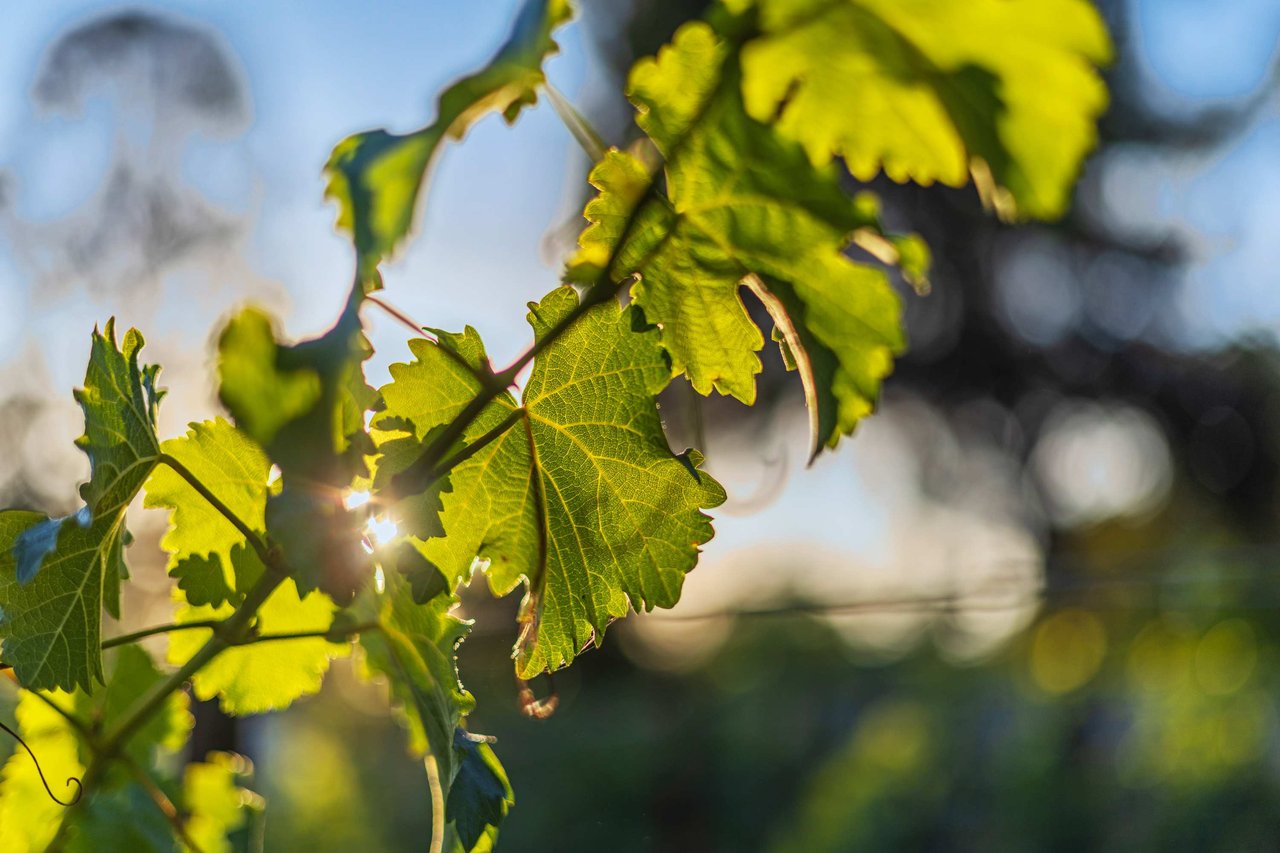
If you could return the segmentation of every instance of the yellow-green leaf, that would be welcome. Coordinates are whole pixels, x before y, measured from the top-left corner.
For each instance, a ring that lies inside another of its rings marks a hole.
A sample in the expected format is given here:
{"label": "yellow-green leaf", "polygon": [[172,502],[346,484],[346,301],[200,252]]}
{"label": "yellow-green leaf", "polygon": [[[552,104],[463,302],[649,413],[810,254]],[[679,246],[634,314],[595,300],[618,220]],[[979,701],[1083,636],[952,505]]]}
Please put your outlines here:
{"label": "yellow-green leaf", "polygon": [[[471,442],[520,411],[514,426],[450,472],[450,490],[440,492],[446,536],[418,543],[423,554],[454,584],[468,575],[475,560],[486,566],[492,588],[501,595],[526,582],[525,633],[518,649],[517,670],[526,676],[568,665],[588,643],[599,642],[609,622],[635,609],[673,606],[701,545],[713,535],[708,517],[699,510],[720,505],[725,493],[710,476],[696,468],[702,457],[693,451],[678,457],[668,447],[652,397],[666,385],[670,374],[653,329],[635,331],[636,311],[611,301],[593,308],[537,357],[519,407],[510,395],[496,399],[466,433]],[[381,390],[388,407],[382,422],[408,423],[418,441],[458,413],[480,386],[457,353],[470,351],[482,359],[478,338],[470,329],[464,336],[411,342],[416,361],[392,367],[393,382]],[[579,305],[575,291],[560,287],[531,308],[529,318],[538,339]]]}
{"label": "yellow-green leaf", "polygon": [[[243,534],[224,515],[194,489],[187,480],[167,465],[155,469],[145,487],[145,506],[171,510],[169,527],[161,541],[161,547],[169,553],[168,568],[191,605],[218,605],[230,600],[239,600],[265,568]],[[265,534],[265,507],[269,489],[270,461],[258,445],[222,418],[191,424],[187,435],[165,441],[160,448],[193,475],[239,519],[260,535]]]}
{"label": "yellow-green leaf", "polygon": [[[658,325],[674,373],[685,373],[699,393],[722,392],[753,403],[763,336],[743,306],[742,287],[750,286],[770,310],[800,370],[811,413],[812,451],[833,445],[873,408],[882,378],[892,369],[892,356],[904,348],[899,302],[881,268],[851,261],[843,252],[857,233],[882,231],[875,205],[845,195],[833,166],[814,167],[799,146],[744,113],[732,47],[703,22],[684,26],[655,59],[637,63],[628,86],[642,125],[666,158],[667,198],[642,190],[649,180],[640,164],[629,155],[611,151],[590,175],[601,194],[586,207],[591,225],[581,237],[582,250],[569,266],[571,280],[592,281],[612,258],[611,279],[637,276],[631,295],[647,320]],[[927,264],[914,244],[903,242],[912,253],[911,273],[922,277]]]}
{"label": "yellow-green leaf", "polygon": [[416,132],[401,135],[378,129],[350,136],[336,146],[325,169],[327,196],[339,206],[337,226],[351,235],[357,251],[361,282],[371,291],[380,287],[377,265],[391,256],[411,229],[418,198],[442,141],[461,138],[474,123],[489,113],[500,112],[510,124],[524,107],[535,102],[538,87],[543,83],[542,61],[558,49],[551,33],[572,16],[568,0],[527,0],[507,41],[486,67],[452,84],[440,96],[435,121]]}
{"label": "yellow-green leaf", "polygon": [[1087,0],[733,0],[728,4],[741,14],[753,6],[760,34],[743,48],[743,92],[748,112],[759,121],[775,121],[780,132],[802,144],[816,165],[841,156],[855,176],[866,181],[882,170],[893,180],[962,186],[973,173],[988,201],[1002,214],[1054,219],[1065,211],[1081,161],[1096,143],[1095,120],[1107,103],[1107,92],[1096,67],[1110,60],[1111,46],[1102,18]]}
{"label": "yellow-green leaf", "polygon": [[[333,643],[319,636],[238,646],[226,650],[192,677],[195,695],[202,700],[218,697],[220,706],[226,713],[240,715],[259,713],[285,708],[298,698],[318,691],[332,658],[347,655],[350,645]],[[328,631],[337,608],[329,597],[317,591],[300,599],[294,581],[288,580],[275,590],[258,612],[257,630],[262,634]],[[171,633],[168,657],[171,663],[179,665],[190,659],[212,635],[203,628]],[[178,623],[226,618],[234,609],[229,603],[218,607],[181,605],[175,618]]]}

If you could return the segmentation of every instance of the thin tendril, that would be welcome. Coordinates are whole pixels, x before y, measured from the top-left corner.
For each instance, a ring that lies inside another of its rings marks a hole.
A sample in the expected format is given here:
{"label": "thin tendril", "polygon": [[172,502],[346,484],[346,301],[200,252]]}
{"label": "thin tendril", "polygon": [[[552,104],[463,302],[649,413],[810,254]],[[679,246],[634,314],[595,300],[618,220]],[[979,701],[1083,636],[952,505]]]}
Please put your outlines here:
{"label": "thin tendril", "polygon": [[73,782],[76,786],[76,791],[70,802],[65,802],[57,797],[52,791],[35,754],[30,747],[18,734],[3,723],[0,723],[0,728],[14,739],[27,753],[31,758],[44,788],[51,799],[56,803],[65,807],[73,806],[80,801],[83,793],[83,785],[80,779],[74,776],[69,776],[66,783],[69,787]]}

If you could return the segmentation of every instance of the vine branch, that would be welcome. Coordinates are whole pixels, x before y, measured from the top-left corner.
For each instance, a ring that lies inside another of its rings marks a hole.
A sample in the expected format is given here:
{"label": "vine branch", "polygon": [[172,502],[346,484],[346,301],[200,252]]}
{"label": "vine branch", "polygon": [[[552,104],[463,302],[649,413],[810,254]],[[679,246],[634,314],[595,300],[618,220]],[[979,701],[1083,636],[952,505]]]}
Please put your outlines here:
{"label": "vine branch", "polygon": [[221,625],[223,620],[202,620],[182,623],[172,623],[154,626],[129,633],[106,639],[100,644],[103,650],[133,643],[155,635],[197,629],[216,629]]}

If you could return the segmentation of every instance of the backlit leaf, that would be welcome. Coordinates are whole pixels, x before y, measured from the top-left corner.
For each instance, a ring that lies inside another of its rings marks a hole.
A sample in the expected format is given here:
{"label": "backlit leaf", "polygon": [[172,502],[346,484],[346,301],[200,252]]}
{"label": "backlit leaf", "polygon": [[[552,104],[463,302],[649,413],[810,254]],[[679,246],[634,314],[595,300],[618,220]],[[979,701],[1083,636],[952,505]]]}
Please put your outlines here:
{"label": "backlit leaf", "polygon": [[[614,150],[592,171],[591,180],[602,192],[585,209],[592,224],[583,235],[581,253],[570,263],[569,276],[576,281],[594,281],[612,257],[611,279],[638,276],[630,292],[647,320],[661,327],[661,340],[676,373],[686,373],[695,389],[706,395],[714,389],[752,403],[763,336],[744,308],[740,289],[749,285],[771,311],[801,374],[810,408],[812,451],[833,445],[872,409],[882,379],[892,368],[892,356],[904,347],[899,303],[882,269],[849,260],[843,252],[856,232],[880,230],[878,211],[844,194],[833,166],[814,167],[800,148],[744,113],[731,49],[706,23],[685,25],[656,59],[636,63],[628,89],[639,110],[638,120],[665,156],[667,197],[642,195],[649,178],[632,156]],[[913,274],[923,274],[918,248],[911,259]]]}
{"label": "backlit leaf", "polygon": [[260,445],[281,471],[281,492],[270,497],[265,518],[269,535],[282,548],[302,593],[319,588],[345,602],[372,570],[359,548],[358,517],[343,510],[338,492],[366,473],[364,457],[373,450],[364,426],[364,412],[374,404],[374,394],[364,382],[361,366],[372,352],[363,333],[358,314],[362,293],[355,288],[339,321],[325,335],[289,346],[277,342],[268,317],[250,308],[228,323],[219,341],[219,394],[239,427]]}
{"label": "backlit leaf", "polygon": [[729,0],[739,12],[754,5],[761,34],[743,47],[743,89],[748,113],[761,122],[775,120],[779,131],[802,144],[816,165],[841,156],[855,176],[866,181],[882,169],[891,179],[962,186],[972,173],[990,202],[1003,214],[1055,219],[1064,212],[1083,156],[1096,144],[1095,120],[1107,103],[1106,89],[1095,67],[1110,60],[1111,46],[1102,18],[1087,0]]}
{"label": "backlit leaf", "polygon": [[[216,605],[240,599],[265,569],[243,534],[186,480],[167,465],[155,470],[146,484],[145,506],[171,510],[169,527],[161,541],[162,548],[169,553],[168,568],[191,605]],[[269,488],[270,462],[259,446],[225,420],[220,419],[190,424],[187,435],[163,442],[162,451],[185,467],[240,520],[258,534],[265,534],[265,507]]]}
{"label": "backlit leaf", "polygon": [[[220,706],[226,714],[243,715],[283,709],[298,698],[318,691],[332,658],[347,655],[350,645],[333,643],[321,637],[308,637],[233,647],[223,652],[192,678],[195,696],[203,701],[218,697]],[[329,597],[317,591],[300,598],[293,580],[288,580],[275,590],[258,612],[257,626],[260,634],[328,631],[337,608]],[[211,636],[211,630],[193,629],[170,634],[168,659],[178,666],[190,659]],[[175,622],[186,622],[225,618],[235,609],[228,603],[218,607],[185,605],[179,608]]]}
{"label": "backlit leaf", "polygon": [[[655,331],[632,331],[635,311],[610,302],[592,309],[534,361],[518,423],[450,473],[451,490],[440,494],[446,536],[418,543],[423,554],[455,584],[468,575],[475,559],[486,566],[492,588],[501,595],[526,582],[525,630],[516,666],[524,676],[567,665],[589,642],[598,641],[610,621],[635,609],[672,606],[678,598],[684,575],[696,562],[698,546],[712,536],[709,518],[699,510],[721,504],[725,493],[710,476],[697,470],[699,454],[673,455],[667,444],[653,399],[670,377]],[[392,367],[393,382],[381,390],[388,407],[383,419],[411,424],[419,440],[456,414],[478,389],[478,379],[443,349],[448,346],[468,359],[483,358],[478,337],[470,328],[462,335],[410,342],[416,362]],[[560,287],[531,308],[530,321],[538,338],[575,308],[579,299],[572,289]],[[496,399],[466,433],[471,442],[517,411],[515,399],[508,395]]]}
{"label": "backlit leaf", "polygon": [[162,393],[155,388],[158,367],[140,365],[137,357],[144,341],[136,329],[127,331],[121,348],[116,345],[114,322],[109,320],[102,333],[94,332],[84,387],[74,394],[85,415],[85,432],[76,442],[91,460],[90,480],[80,490],[86,505],[78,512],[59,520],[19,511],[0,513],[0,630],[4,660],[14,666],[19,682],[32,689],[85,687],[102,680],[100,641],[102,609],[119,616],[119,582],[127,574],[122,553],[126,539],[125,510],[158,462],[159,444],[155,434],[156,407]]}
{"label": "backlit leaf", "polygon": [[336,146],[325,169],[327,182],[326,195],[339,206],[338,227],[351,235],[357,251],[361,279],[369,290],[380,288],[377,265],[391,256],[411,229],[418,199],[438,150],[445,139],[461,139],[476,120],[499,111],[510,124],[521,110],[536,101],[538,87],[543,83],[542,61],[558,49],[551,33],[571,16],[568,0],[527,0],[507,41],[485,68],[452,84],[440,95],[435,121],[420,130],[402,136],[380,129],[350,136]]}

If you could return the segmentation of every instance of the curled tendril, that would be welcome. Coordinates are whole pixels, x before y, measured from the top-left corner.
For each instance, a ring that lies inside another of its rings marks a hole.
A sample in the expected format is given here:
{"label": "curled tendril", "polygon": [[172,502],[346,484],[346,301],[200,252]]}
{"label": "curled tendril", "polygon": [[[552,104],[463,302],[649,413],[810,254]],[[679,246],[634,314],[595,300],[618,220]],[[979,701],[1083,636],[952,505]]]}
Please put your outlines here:
{"label": "curled tendril", "polygon": [[525,715],[535,719],[543,720],[549,718],[557,709],[559,700],[552,675],[547,672],[546,677],[549,692],[547,696],[540,699],[536,697],[527,680],[517,678],[519,688],[518,697],[521,712]]}
{"label": "curled tendril", "polygon": [[4,724],[0,722],[0,729],[12,737],[27,753],[31,758],[41,781],[49,797],[56,803],[65,807],[73,806],[80,801],[83,793],[83,785],[81,779],[74,776],[68,777],[66,784],[69,788],[73,783],[76,787],[75,795],[68,801],[63,801],[52,792],[37,758],[35,754],[27,743],[14,731]]}

